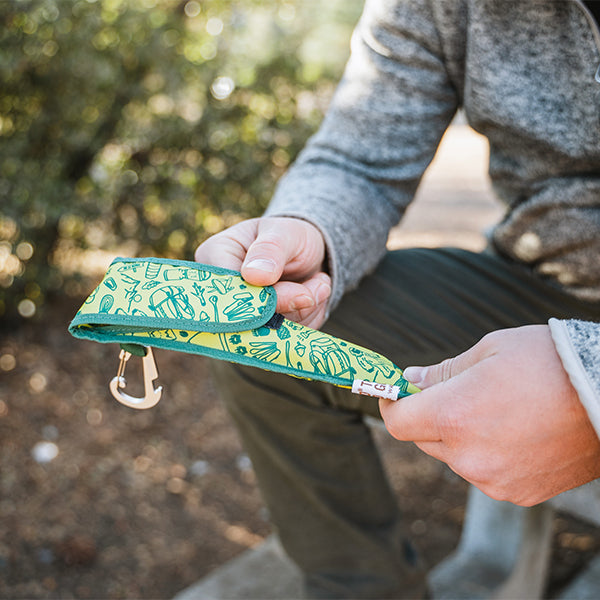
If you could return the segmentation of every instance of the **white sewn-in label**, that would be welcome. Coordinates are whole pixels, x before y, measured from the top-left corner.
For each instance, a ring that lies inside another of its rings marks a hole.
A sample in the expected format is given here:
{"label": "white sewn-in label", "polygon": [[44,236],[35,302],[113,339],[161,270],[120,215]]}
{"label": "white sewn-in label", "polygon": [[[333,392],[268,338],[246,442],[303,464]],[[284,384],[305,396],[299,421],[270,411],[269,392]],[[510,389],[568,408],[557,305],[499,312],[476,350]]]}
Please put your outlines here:
{"label": "white sewn-in label", "polygon": [[358,379],[353,381],[352,389],[352,393],[388,399],[393,401],[397,400],[400,392],[400,387],[389,384],[376,383]]}

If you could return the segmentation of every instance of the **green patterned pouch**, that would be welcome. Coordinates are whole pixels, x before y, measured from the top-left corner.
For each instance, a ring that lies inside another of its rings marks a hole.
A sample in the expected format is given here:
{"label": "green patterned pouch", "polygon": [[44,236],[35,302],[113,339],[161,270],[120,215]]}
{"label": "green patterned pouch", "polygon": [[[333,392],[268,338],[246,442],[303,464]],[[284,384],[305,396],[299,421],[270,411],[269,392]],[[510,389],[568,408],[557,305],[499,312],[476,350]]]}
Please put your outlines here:
{"label": "green patterned pouch", "polygon": [[[155,404],[161,396],[149,383],[157,376],[150,349],[154,347],[198,354],[348,388],[357,393],[397,399],[420,390],[402,378],[402,371],[388,359],[372,351],[286,319],[275,311],[277,299],[274,288],[252,286],[244,281],[238,272],[192,262],[153,258],[117,258],[110,266],[102,281],[86,300],[68,327],[74,337],[106,343],[120,343],[122,348],[119,374],[111,383],[112,394],[125,404],[139,408],[146,408]],[[133,398],[122,392],[125,382],[122,376],[125,363],[131,353],[148,358],[146,396],[152,396],[153,400]]]}

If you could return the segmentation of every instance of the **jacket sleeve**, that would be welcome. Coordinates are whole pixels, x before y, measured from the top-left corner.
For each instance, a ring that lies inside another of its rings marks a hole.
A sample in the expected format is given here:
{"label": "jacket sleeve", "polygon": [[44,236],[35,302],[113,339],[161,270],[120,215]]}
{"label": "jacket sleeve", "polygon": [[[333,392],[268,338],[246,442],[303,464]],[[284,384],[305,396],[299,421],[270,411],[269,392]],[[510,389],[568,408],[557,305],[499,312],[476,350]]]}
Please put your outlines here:
{"label": "jacket sleeve", "polygon": [[367,0],[364,12],[353,36],[350,59],[321,127],[280,182],[265,215],[270,216],[291,216],[305,219],[318,227],[325,237],[333,283],[331,306],[335,306],[344,292],[356,286],[360,279],[374,268],[384,254],[389,230],[398,223],[457,108],[457,96],[445,68],[441,46],[429,0]]}
{"label": "jacket sleeve", "polygon": [[577,320],[566,320],[550,319],[549,324],[555,345],[564,367],[586,410],[593,426],[600,438],[600,323]]}

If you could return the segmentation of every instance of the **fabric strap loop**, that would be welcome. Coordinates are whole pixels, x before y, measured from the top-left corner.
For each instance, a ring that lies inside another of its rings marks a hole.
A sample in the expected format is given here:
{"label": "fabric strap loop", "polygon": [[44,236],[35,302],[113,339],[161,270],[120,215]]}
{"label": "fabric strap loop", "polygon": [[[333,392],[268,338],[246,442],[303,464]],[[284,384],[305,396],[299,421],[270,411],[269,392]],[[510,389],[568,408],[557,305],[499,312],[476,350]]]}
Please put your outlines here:
{"label": "fabric strap loop", "polygon": [[420,390],[403,378],[401,369],[382,355],[325,333],[288,320],[275,312],[277,300],[274,288],[253,286],[244,281],[238,272],[192,262],[152,258],[117,258],[110,266],[101,282],[84,303],[68,328],[74,337],[105,343],[119,343],[128,353],[143,357],[147,346],[198,354],[308,379],[322,381],[351,389],[355,380],[365,380],[388,390],[393,388],[399,398]]}

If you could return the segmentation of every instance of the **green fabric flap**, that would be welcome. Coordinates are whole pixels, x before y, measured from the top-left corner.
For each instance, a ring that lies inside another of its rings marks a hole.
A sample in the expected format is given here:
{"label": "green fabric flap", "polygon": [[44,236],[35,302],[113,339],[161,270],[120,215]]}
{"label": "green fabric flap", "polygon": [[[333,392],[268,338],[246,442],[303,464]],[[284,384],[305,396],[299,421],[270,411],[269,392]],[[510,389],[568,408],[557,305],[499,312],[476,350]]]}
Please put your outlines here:
{"label": "green fabric flap", "polygon": [[273,287],[257,287],[246,283],[238,272],[192,262],[153,258],[116,258],[110,266],[102,281],[86,301],[69,326],[69,331],[78,337],[87,337],[85,325],[106,325],[115,328],[124,327],[128,330],[173,328],[196,332],[229,333],[261,327],[274,316],[277,299]]}

